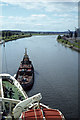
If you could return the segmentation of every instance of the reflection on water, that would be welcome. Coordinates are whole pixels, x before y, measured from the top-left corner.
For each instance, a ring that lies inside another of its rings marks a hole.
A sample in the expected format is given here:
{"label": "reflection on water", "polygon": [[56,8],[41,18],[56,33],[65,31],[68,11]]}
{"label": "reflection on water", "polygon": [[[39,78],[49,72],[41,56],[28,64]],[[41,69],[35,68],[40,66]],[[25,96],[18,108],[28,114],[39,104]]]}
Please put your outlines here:
{"label": "reflection on water", "polygon": [[[24,49],[27,48],[28,50],[28,54],[34,66],[35,72],[35,81],[33,87],[30,91],[27,92],[28,95],[31,96],[37,93],[41,92],[43,97],[42,101],[43,103],[48,105],[53,108],[57,108],[62,111],[62,112],[66,117],[67,118],[76,118],[78,113],[78,53],[75,51],[73,51],[69,48],[63,46],[55,40],[57,36],[33,36],[29,38],[25,38],[18,40],[6,43],[5,49],[6,53],[6,60],[7,61],[3,60],[3,72],[9,71],[7,72],[13,75],[16,73],[19,66],[21,60],[22,60],[24,53]],[[3,52],[3,59],[5,55]],[[4,48],[2,48],[3,50],[4,52]],[[6,66],[7,63],[7,68]]]}

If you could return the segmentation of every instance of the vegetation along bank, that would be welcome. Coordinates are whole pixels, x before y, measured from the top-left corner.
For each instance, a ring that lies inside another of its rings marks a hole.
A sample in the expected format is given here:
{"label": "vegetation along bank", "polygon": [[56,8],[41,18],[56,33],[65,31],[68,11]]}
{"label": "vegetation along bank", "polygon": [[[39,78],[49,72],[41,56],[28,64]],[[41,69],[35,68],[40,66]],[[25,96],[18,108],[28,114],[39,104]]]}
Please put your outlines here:
{"label": "vegetation along bank", "polygon": [[74,38],[67,36],[69,35],[65,35],[61,36],[60,35],[57,37],[57,41],[61,43],[67,47],[68,47],[79,52],[80,52],[80,40],[78,39],[76,38],[78,37],[72,37]]}
{"label": "vegetation along bank", "polygon": [[26,37],[30,37],[33,36],[29,33],[27,33],[19,31],[3,31],[1,32],[0,41],[3,41],[1,42],[2,44],[4,40],[6,42],[10,41],[15,40]]}

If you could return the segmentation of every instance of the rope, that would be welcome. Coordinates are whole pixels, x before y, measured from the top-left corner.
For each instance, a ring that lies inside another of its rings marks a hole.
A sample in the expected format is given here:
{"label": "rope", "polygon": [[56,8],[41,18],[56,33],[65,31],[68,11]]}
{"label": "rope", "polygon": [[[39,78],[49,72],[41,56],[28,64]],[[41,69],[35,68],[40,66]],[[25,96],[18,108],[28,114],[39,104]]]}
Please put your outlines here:
{"label": "rope", "polygon": [[[43,119],[44,120],[46,120],[43,109],[41,107],[41,111]],[[36,114],[35,107],[34,107],[35,119],[37,120],[37,115]]]}
{"label": "rope", "polygon": [[41,106],[42,117],[43,115],[43,120],[46,120],[43,109],[42,108]]}
{"label": "rope", "polygon": [[34,107],[35,119],[37,120],[37,115],[36,114],[35,107]]}

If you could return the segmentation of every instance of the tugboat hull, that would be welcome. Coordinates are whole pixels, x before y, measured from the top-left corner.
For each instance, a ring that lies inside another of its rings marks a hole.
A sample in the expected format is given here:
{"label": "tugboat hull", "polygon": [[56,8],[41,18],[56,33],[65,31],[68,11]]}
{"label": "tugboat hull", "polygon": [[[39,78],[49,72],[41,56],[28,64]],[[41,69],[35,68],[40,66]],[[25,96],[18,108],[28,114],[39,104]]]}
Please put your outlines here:
{"label": "tugboat hull", "polygon": [[25,54],[23,60],[22,60],[19,68],[16,75],[16,78],[21,85],[25,91],[26,91],[32,88],[34,81],[34,68],[31,61],[30,61],[28,56],[27,53],[26,48],[25,50]]}

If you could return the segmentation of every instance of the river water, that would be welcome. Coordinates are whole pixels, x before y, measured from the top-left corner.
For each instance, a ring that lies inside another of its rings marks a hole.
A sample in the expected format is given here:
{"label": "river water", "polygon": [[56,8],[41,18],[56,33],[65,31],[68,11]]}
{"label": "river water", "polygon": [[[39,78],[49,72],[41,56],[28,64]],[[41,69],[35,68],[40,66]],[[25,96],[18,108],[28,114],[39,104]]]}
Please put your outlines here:
{"label": "river water", "polygon": [[34,36],[27,38],[25,38],[18,40],[7,42],[5,45],[5,49],[3,46],[2,49],[2,62],[3,60],[2,68],[2,72],[6,72],[12,74],[10,75],[14,75],[16,73],[19,66],[20,62],[23,58],[24,54],[24,49],[27,48],[28,54],[33,64],[35,71],[35,79],[34,84],[31,90],[27,92],[28,96],[31,96],[35,94],[40,92],[44,98],[40,101],[47,105],[49,105],[49,107],[58,109],[64,114],[66,119],[77,118],[78,114],[78,56],[80,56],[80,53],[79,53],[64,46],[56,41],[57,36],[55,35],[51,35],[53,36]]}

